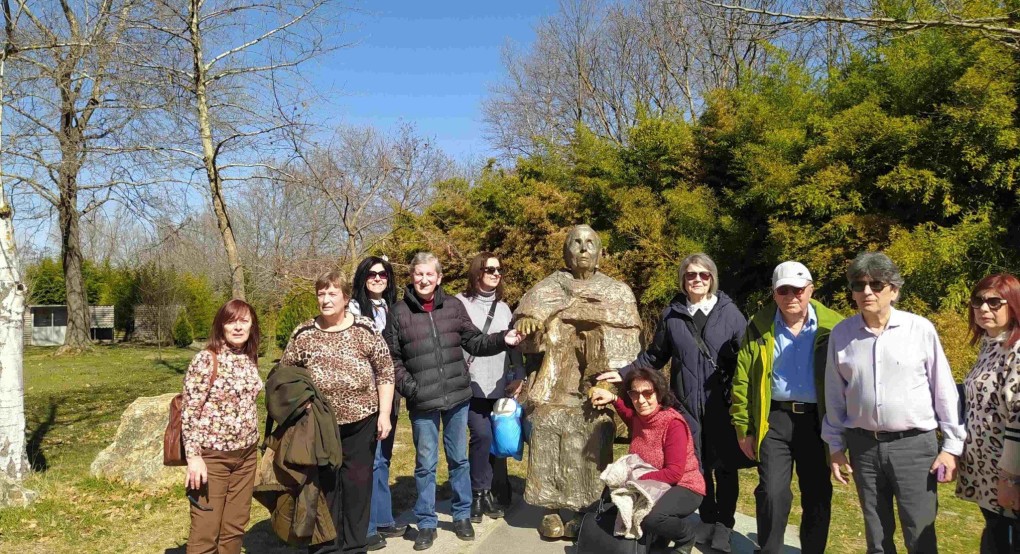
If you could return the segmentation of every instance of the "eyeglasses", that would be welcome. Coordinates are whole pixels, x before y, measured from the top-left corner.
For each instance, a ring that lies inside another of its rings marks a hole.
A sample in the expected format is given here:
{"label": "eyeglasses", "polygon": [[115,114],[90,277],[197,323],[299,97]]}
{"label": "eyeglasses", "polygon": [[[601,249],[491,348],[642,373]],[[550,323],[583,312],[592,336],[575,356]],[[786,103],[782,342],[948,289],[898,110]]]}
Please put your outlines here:
{"label": "eyeglasses", "polygon": [[978,297],[973,297],[970,301],[970,307],[976,310],[981,309],[986,303],[990,310],[995,311],[1008,303],[1005,299],[997,297],[982,298]]}
{"label": "eyeglasses", "polygon": [[786,296],[791,295],[798,296],[802,294],[806,289],[806,287],[795,287],[787,285],[782,285],[774,291],[781,296]]}
{"label": "eyeglasses", "polygon": [[368,271],[366,274],[366,279],[371,279],[375,278],[384,280],[388,280],[388,275],[386,271]]}
{"label": "eyeglasses", "polygon": [[632,401],[636,402],[642,396],[646,401],[650,401],[655,394],[656,394],[654,389],[646,389],[642,390],[629,390],[628,395]]}
{"label": "eyeglasses", "polygon": [[864,292],[866,287],[870,287],[871,291],[876,294],[881,292],[890,284],[880,281],[855,281],[850,283],[849,288],[854,292]]}
{"label": "eyeglasses", "polygon": [[709,281],[712,277],[711,273],[707,272],[695,272],[691,271],[685,273],[684,276],[685,280],[692,281],[699,277],[703,281]]}
{"label": "eyeglasses", "polygon": [[491,275],[501,275],[501,268],[497,266],[486,266],[481,270],[485,273]]}

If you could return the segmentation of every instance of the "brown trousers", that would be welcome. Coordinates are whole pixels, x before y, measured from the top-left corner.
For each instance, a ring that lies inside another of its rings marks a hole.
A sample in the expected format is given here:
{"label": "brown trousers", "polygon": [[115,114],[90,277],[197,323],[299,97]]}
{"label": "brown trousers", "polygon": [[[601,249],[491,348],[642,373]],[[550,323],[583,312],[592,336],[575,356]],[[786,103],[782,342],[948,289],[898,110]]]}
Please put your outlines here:
{"label": "brown trousers", "polygon": [[191,523],[190,532],[186,550],[187,554],[240,554],[244,532],[250,517],[251,502],[257,463],[257,453],[256,444],[248,448],[234,451],[222,451],[204,450],[201,455],[207,466],[208,481],[197,494],[197,502],[212,509],[206,512],[190,505]]}

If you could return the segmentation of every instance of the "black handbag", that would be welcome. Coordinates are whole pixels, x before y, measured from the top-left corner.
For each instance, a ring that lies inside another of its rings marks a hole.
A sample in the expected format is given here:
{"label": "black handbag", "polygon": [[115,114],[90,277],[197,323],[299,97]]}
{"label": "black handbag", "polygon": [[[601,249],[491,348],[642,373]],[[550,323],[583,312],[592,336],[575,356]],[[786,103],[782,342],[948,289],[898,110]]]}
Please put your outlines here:
{"label": "black handbag", "polygon": [[584,514],[578,533],[575,550],[576,554],[649,554],[653,538],[647,532],[638,540],[613,535],[618,511],[607,494],[603,494],[595,510]]}

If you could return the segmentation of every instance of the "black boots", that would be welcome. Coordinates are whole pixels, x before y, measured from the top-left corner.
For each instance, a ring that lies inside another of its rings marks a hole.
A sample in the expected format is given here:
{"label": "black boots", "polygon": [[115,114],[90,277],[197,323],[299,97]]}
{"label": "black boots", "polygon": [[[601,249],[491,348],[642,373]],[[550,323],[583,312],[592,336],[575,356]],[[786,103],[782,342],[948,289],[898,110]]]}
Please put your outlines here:
{"label": "black boots", "polygon": [[496,502],[493,498],[490,490],[474,490],[472,500],[470,516],[471,522],[477,523],[481,523],[483,514],[493,519],[498,519],[504,517],[504,511]]}
{"label": "black boots", "polygon": [[466,519],[453,520],[453,526],[455,534],[460,540],[471,541],[475,539],[475,534],[470,520]]}

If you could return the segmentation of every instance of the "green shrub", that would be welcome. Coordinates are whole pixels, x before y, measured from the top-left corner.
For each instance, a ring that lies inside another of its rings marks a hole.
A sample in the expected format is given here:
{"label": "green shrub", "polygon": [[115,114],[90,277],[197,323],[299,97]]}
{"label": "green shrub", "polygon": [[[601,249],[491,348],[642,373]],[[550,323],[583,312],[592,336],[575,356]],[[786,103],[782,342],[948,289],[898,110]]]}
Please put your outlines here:
{"label": "green shrub", "polygon": [[276,321],[275,337],[277,346],[282,350],[285,348],[291,334],[297,325],[317,315],[318,309],[316,297],[310,291],[296,291],[290,293],[287,297]]}
{"label": "green shrub", "polygon": [[186,311],[182,310],[179,314],[174,325],[173,332],[174,343],[177,347],[184,348],[190,346],[194,340],[194,331]]}

